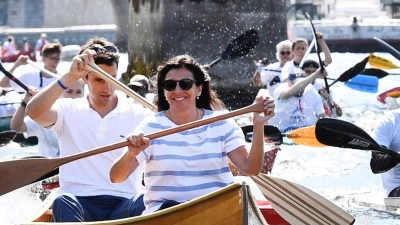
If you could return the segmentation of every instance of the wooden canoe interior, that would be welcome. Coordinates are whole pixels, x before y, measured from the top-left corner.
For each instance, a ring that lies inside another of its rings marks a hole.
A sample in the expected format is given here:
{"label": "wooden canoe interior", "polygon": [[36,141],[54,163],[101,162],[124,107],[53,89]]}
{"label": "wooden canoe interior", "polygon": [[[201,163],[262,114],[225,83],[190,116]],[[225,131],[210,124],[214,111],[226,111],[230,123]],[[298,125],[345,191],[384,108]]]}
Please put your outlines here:
{"label": "wooden canoe interior", "polygon": [[[188,202],[151,214],[137,217],[110,221],[96,222],[72,223],[67,224],[78,224],[82,225],[97,224],[111,225],[118,224],[135,225],[139,224],[144,225],[157,224],[161,225],[176,224],[180,225],[187,224],[195,225],[206,224],[236,225],[251,224],[258,224],[262,225],[267,224],[257,205],[255,200],[248,185],[238,183],[234,183],[224,188]],[[45,200],[40,210],[29,220],[34,222],[27,222],[21,224],[60,224],[58,223],[51,223],[51,205],[55,196],[54,190]]]}

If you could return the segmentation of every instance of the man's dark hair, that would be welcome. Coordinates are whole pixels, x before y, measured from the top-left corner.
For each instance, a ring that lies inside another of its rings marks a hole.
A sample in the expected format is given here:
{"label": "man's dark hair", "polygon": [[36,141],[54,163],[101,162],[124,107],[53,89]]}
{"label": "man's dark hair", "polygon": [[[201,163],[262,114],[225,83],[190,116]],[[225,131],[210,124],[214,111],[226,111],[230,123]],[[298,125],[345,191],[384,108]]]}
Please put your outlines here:
{"label": "man's dark hair", "polygon": [[113,43],[109,41],[104,38],[91,38],[86,44],[82,46],[80,51],[79,54],[82,54],[86,49],[90,49],[95,50],[97,54],[94,57],[95,64],[104,64],[110,66],[112,66],[115,62],[118,68],[119,58],[119,53],[117,48]]}

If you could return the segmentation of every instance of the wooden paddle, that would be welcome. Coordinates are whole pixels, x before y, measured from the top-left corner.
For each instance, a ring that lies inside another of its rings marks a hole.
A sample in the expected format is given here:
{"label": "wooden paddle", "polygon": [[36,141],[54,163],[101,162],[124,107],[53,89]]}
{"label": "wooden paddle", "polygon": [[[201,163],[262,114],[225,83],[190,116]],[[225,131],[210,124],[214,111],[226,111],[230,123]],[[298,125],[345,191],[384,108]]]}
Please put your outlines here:
{"label": "wooden paddle", "polygon": [[96,74],[100,77],[105,80],[109,83],[137,101],[145,107],[153,111],[154,112],[158,112],[157,107],[148,101],[140,95],[132,90],[112,76],[107,73],[99,67],[93,62],[92,62],[85,68],[88,70],[95,73]]}
{"label": "wooden paddle", "polygon": [[263,194],[271,204],[278,214],[291,224],[301,225],[318,224],[338,224],[342,225],[347,224],[354,224],[355,218],[351,215],[333,203],[316,193],[305,187],[295,183],[274,177],[264,174],[260,174],[252,178]]}
{"label": "wooden paddle", "polygon": [[[76,160],[113,150],[127,146],[129,142],[125,140],[120,142],[73,155],[64,157],[56,158],[34,159],[23,159],[10,161],[0,162],[0,195],[2,195],[18,188],[26,185],[38,179],[62,165]],[[213,117],[196,121],[178,126],[173,128],[167,129],[147,135],[145,136],[150,139],[154,139],[193,128],[229,118],[240,115],[252,112],[264,112],[264,101],[258,101],[258,102],[246,107]]]}
{"label": "wooden paddle", "polygon": [[400,154],[394,151],[388,149],[379,145],[372,137],[363,130],[357,126],[351,123],[341,120],[334,119],[328,118],[323,118],[318,121],[316,125],[316,138],[322,143],[331,146],[339,147],[344,148],[350,148],[364,150],[374,150],[386,154],[393,156],[398,160],[400,160]]}
{"label": "wooden paddle", "polygon": [[[264,128],[264,133],[266,137],[265,139],[268,139],[276,145],[281,145],[283,142],[282,137],[286,137],[292,140],[295,144],[300,145],[302,145],[314,147],[326,147],[326,145],[324,145],[317,141],[315,134],[315,126],[310,126],[301,128],[291,131],[290,132],[281,134],[277,128],[273,126],[269,125],[265,125]],[[250,133],[252,133],[253,129],[253,125],[246,125],[241,127],[245,135],[245,137]]]}
{"label": "wooden paddle", "polygon": [[371,53],[369,57],[368,63],[372,66],[383,69],[395,69],[400,68],[400,67],[396,65],[391,61],[387,59],[376,55],[372,53]]}
{"label": "wooden paddle", "polygon": [[44,73],[45,73],[53,77],[58,79],[59,77],[60,79],[60,76],[48,70],[43,67],[41,67],[36,63],[29,59],[28,58],[27,63],[43,72]]}

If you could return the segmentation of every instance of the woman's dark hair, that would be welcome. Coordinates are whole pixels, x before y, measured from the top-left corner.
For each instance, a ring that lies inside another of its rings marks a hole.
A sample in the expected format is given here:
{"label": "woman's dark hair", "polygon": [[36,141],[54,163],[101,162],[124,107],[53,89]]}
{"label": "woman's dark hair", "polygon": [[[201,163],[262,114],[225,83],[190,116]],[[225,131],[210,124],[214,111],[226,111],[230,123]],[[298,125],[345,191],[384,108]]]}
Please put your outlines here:
{"label": "woman's dark hair", "polygon": [[170,106],[164,94],[164,90],[162,84],[165,79],[166,75],[170,70],[175,69],[184,68],[192,73],[196,81],[195,85],[198,86],[202,85],[202,91],[199,99],[196,99],[196,107],[211,110],[222,110],[225,108],[224,104],[218,97],[216,93],[212,90],[212,86],[210,77],[204,68],[202,68],[198,62],[196,62],[194,58],[188,55],[181,55],[172,58],[157,68],[157,94],[156,103],[158,107],[158,111],[168,110]]}
{"label": "woman's dark hair", "polygon": [[314,68],[318,69],[319,67],[319,65],[316,61],[312,60],[306,60],[303,65],[301,69],[310,68],[308,67],[313,68]]}
{"label": "woman's dark hair", "polygon": [[119,58],[119,53],[117,48],[113,43],[109,41],[104,38],[91,38],[86,44],[82,46],[80,51],[79,54],[82,54],[86,49],[90,49],[94,50],[97,54],[94,57],[95,64],[104,64],[110,66],[112,66],[115,62],[118,68]]}

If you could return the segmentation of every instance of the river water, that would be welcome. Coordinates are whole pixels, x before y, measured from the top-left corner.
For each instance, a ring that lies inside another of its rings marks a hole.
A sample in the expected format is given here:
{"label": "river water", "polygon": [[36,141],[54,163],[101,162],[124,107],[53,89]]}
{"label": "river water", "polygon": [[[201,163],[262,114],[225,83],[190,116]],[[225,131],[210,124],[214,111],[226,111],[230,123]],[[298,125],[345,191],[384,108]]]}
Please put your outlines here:
{"label": "river water", "polygon": [[[300,184],[320,194],[346,210],[356,218],[356,225],[389,225],[400,224],[400,216],[382,211],[378,209],[364,206],[355,201],[357,194],[368,193],[384,197],[384,192],[379,175],[373,175],[369,167],[370,152],[350,149],[343,149],[332,147],[324,147],[288,146],[284,145],[278,155],[271,175]],[[332,87],[334,98],[338,104],[342,106],[344,113],[343,119],[353,123],[369,132],[377,118],[383,115],[387,107],[376,100],[377,94],[400,85],[400,76],[389,76],[380,80],[378,93],[366,93],[351,89],[340,83],[336,84]],[[0,224],[16,224],[32,215],[41,205],[37,195],[31,193],[28,187],[24,187],[0,197]],[[333,62],[327,69],[329,77],[336,78],[343,72],[367,56],[368,54],[332,53]],[[22,156],[35,155],[36,147],[20,147],[14,142],[0,149],[0,161],[7,160]],[[379,53],[379,55],[392,60],[400,65],[391,55],[384,53]],[[125,69],[127,57],[123,55],[120,68]],[[61,69],[68,69],[68,63],[61,63]],[[316,54],[311,54],[310,59],[316,59]],[[12,66],[5,64],[6,69]]]}

